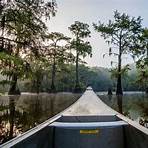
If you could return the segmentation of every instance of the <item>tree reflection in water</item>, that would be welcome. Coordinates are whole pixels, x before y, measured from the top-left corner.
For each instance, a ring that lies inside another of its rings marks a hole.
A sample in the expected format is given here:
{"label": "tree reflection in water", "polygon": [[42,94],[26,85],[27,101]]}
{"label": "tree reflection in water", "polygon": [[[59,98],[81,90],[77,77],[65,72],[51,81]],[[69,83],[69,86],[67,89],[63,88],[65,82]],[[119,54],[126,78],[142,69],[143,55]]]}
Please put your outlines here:
{"label": "tree reflection in water", "polygon": [[117,102],[118,108],[118,112],[122,114],[123,113],[122,108],[122,99],[123,99],[122,95],[117,95]]}
{"label": "tree reflection in water", "polygon": [[148,100],[144,101],[144,99],[142,100],[140,100],[136,102],[136,105],[139,110],[141,110],[142,114],[140,118],[139,119],[139,124],[140,124],[148,128]]}
{"label": "tree reflection in water", "polygon": [[1,143],[5,142],[18,135],[21,134],[29,129],[30,129],[46,120],[51,117],[60,112],[66,108],[74,102],[81,96],[77,94],[67,93],[58,93],[56,94],[41,94],[37,95],[33,94],[31,95],[11,96],[0,97],[0,143]]}
{"label": "tree reflection in water", "polygon": [[119,95],[120,96],[112,95],[100,95],[100,98],[108,105],[117,111],[132,119],[133,120],[137,121],[140,124],[146,127],[148,127],[148,96],[146,94],[140,93],[139,94],[134,92],[135,93],[129,93],[131,94],[126,93],[123,96]]}
{"label": "tree reflection in water", "polygon": [[8,99],[8,104],[6,106],[2,104],[0,107],[4,109],[1,109],[0,114],[1,112],[0,117],[1,117],[0,124],[0,141],[1,143],[5,142],[9,140],[15,136],[19,134],[19,131],[15,125],[15,121],[17,120],[16,117],[16,113],[17,113],[19,112],[15,111],[15,103],[19,98],[20,96],[19,95],[15,96],[9,96]]}

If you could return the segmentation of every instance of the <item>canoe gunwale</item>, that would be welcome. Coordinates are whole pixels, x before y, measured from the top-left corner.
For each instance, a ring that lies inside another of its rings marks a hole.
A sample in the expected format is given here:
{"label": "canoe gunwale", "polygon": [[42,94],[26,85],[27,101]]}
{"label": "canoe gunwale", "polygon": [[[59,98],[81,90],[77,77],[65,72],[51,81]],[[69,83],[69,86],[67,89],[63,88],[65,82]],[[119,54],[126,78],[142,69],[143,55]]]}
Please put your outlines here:
{"label": "canoe gunwale", "polygon": [[37,132],[41,130],[50,124],[51,124],[55,121],[61,117],[61,115],[59,114],[49,119],[35,127],[27,131],[21,135],[16,137],[5,143],[1,145],[0,144],[0,148],[7,147],[5,148],[10,147],[11,147],[27,138],[31,136]]}
{"label": "canoe gunwale", "polygon": [[128,126],[131,126],[135,128],[148,136],[148,128],[145,127],[137,123],[137,122],[130,119],[119,113],[115,115],[117,116],[117,117],[126,122],[130,125]]}

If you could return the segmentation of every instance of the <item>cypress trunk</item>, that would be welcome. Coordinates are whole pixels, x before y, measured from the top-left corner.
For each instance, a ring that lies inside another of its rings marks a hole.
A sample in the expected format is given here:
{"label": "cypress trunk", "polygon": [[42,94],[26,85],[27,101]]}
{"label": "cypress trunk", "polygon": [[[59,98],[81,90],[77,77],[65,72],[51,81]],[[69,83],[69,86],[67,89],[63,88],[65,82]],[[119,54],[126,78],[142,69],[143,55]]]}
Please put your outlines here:
{"label": "cypress trunk", "polygon": [[11,95],[20,95],[20,91],[17,85],[17,82],[18,78],[16,73],[13,73],[12,76],[10,87],[8,94]]}
{"label": "cypress trunk", "polygon": [[52,71],[51,82],[51,92],[55,93],[56,91],[55,82],[55,78],[56,68],[55,57],[54,60],[52,67]]}
{"label": "cypress trunk", "polygon": [[77,93],[81,92],[81,90],[79,82],[79,67],[78,63],[79,57],[79,53],[77,51],[76,60],[76,74],[75,87],[74,92]]}
{"label": "cypress trunk", "polygon": [[[8,94],[13,95],[20,95],[21,93],[17,85],[18,76],[17,72],[18,70],[15,64],[14,70],[16,70],[12,73],[11,80],[10,88]],[[17,46],[15,56],[18,57],[19,53],[20,46],[18,43]],[[11,62],[10,65],[11,67]],[[20,41],[19,39],[18,41]]]}
{"label": "cypress trunk", "polygon": [[146,87],[145,93],[148,94],[148,87]]}
{"label": "cypress trunk", "polygon": [[123,95],[122,86],[121,74],[118,74],[117,82],[117,86],[116,95]]}
{"label": "cypress trunk", "polygon": [[121,58],[122,54],[121,41],[121,36],[120,39],[120,45],[119,49],[118,62],[118,70],[117,83],[116,95],[123,95],[122,87],[122,83],[121,70]]}
{"label": "cypress trunk", "polygon": [[39,94],[40,90],[40,84],[41,86],[40,79],[41,78],[37,77],[36,88],[37,86],[36,93]]}
{"label": "cypress trunk", "polygon": [[122,102],[123,98],[122,100],[122,95],[117,95],[117,102],[118,108],[118,112],[122,114],[123,112],[122,106]]}

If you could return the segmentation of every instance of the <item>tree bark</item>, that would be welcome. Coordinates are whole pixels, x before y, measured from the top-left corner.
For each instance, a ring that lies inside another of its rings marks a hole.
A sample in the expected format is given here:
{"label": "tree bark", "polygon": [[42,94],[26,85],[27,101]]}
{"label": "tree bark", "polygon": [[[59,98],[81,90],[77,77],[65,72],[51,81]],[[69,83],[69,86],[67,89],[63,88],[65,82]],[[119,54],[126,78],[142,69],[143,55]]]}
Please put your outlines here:
{"label": "tree bark", "polygon": [[122,53],[121,42],[121,36],[120,39],[120,44],[119,42],[120,46],[119,49],[118,62],[118,71],[117,84],[116,95],[123,95],[122,87],[122,83],[121,70],[121,62],[122,58],[121,60]]}
{"label": "tree bark", "polygon": [[75,88],[74,92],[77,93],[81,92],[81,90],[79,82],[79,62],[78,64],[79,60],[79,53],[77,51],[76,58],[76,77],[75,84]]}
{"label": "tree bark", "polygon": [[148,94],[148,87],[146,87],[145,93]]}
{"label": "tree bark", "polygon": [[[12,72],[11,81],[10,88],[8,94],[13,95],[20,95],[21,94],[19,89],[17,85],[18,75],[17,71],[18,73],[17,65],[15,65],[14,70],[13,74]],[[18,57],[19,53],[20,46],[21,45],[17,44],[15,56]],[[11,62],[10,65],[11,67]],[[18,41],[20,41],[19,39]]]}
{"label": "tree bark", "polygon": [[17,86],[17,81],[18,79],[17,74],[13,73],[12,76],[10,87],[8,94],[11,95],[20,95],[20,91],[18,87]]}
{"label": "tree bark", "polygon": [[120,112],[122,114],[123,112],[122,108],[123,110],[122,105],[123,98],[122,100],[122,95],[118,95],[117,98],[117,102],[119,114]]}
{"label": "tree bark", "polygon": [[41,86],[40,79],[41,78],[37,77],[36,86],[37,88],[36,91],[38,95],[40,91],[40,84]]}
{"label": "tree bark", "polygon": [[51,83],[51,92],[55,93],[56,92],[55,81],[56,68],[55,57],[54,58],[54,59],[52,67],[52,73],[51,80],[52,78]]}
{"label": "tree bark", "polygon": [[[123,95],[122,86],[121,74],[118,74],[117,82],[117,86],[116,95]],[[117,71],[120,72],[120,70]]]}

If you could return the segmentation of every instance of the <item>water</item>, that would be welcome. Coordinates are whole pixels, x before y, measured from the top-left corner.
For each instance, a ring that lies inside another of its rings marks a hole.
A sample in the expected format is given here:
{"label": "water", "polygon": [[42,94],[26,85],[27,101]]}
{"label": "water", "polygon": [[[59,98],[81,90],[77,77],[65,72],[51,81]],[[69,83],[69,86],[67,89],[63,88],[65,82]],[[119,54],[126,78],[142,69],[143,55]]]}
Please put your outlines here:
{"label": "water", "polygon": [[32,94],[33,95],[26,94],[19,96],[0,96],[0,143],[3,143],[13,138],[14,137],[19,135],[39,124],[43,122],[49,118],[62,111],[65,109],[77,100],[80,96],[81,95],[69,93],[58,93],[56,94],[42,94],[38,95]]}
{"label": "water", "polygon": [[109,96],[104,93],[98,93],[99,96],[101,100],[105,102],[108,105],[117,111],[123,114],[133,120],[146,127],[148,127],[148,95],[147,95],[143,93],[133,93],[129,92],[131,93],[124,93],[124,95],[117,98],[117,96],[115,95]]}

